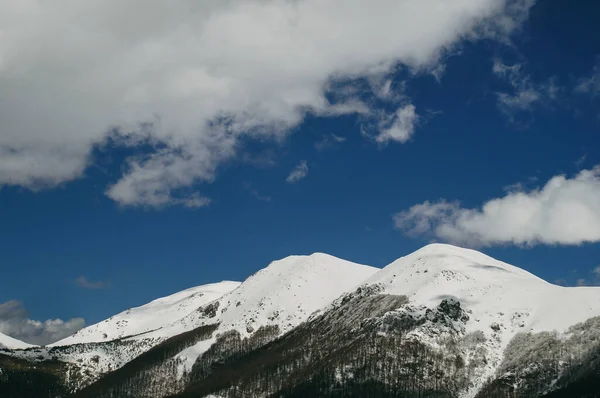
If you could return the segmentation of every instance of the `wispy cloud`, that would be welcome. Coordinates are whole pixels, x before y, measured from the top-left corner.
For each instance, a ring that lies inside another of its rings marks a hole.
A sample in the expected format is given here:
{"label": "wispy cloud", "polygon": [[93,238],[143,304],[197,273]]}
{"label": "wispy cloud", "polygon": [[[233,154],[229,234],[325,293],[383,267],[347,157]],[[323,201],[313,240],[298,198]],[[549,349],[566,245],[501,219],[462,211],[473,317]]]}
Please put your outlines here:
{"label": "wispy cloud", "polygon": [[295,183],[307,177],[309,170],[306,160],[303,160],[292,170],[286,179],[287,184],[288,183]]}
{"label": "wispy cloud", "polygon": [[407,80],[398,81],[393,79],[393,76],[385,75],[376,75],[370,76],[368,80],[371,92],[370,94],[373,95],[380,100],[391,103],[396,103],[409,100],[409,98],[406,93],[407,85]]}
{"label": "wispy cloud", "polygon": [[345,137],[336,135],[337,134],[330,134],[323,135],[323,136],[320,140],[315,143],[315,149],[318,151],[323,151],[345,142],[347,140]]}
{"label": "wispy cloud", "polygon": [[[600,264],[599,264],[590,271],[591,276],[585,277],[581,277],[576,279],[576,286],[600,286]],[[573,270],[573,274],[577,275],[577,270]]]}
{"label": "wispy cloud", "polygon": [[272,202],[272,198],[270,196],[259,193],[257,189],[255,188],[251,182],[247,182],[243,184],[244,188],[253,196],[257,199],[261,201],[268,202]]}
{"label": "wispy cloud", "polygon": [[431,69],[430,74],[435,78],[438,83],[441,83],[442,78],[446,71],[446,64],[442,63],[440,63]]}
{"label": "wispy cloud", "polygon": [[257,152],[245,151],[241,153],[240,152],[239,161],[253,166],[259,169],[266,169],[274,167],[277,165],[277,152],[272,149],[268,149]]}
{"label": "wispy cloud", "polygon": [[12,337],[31,344],[44,345],[60,340],[71,335],[85,326],[85,320],[82,318],[73,318],[66,321],[59,319],[49,319],[45,321],[40,321],[29,319],[27,310],[22,302],[17,300],[12,300],[7,302],[0,304],[0,332]]}
{"label": "wispy cloud", "polygon": [[585,77],[581,78],[575,88],[575,92],[589,94],[595,96],[600,94],[600,57],[599,57],[596,65],[595,65],[591,74]]}
{"label": "wispy cloud", "polygon": [[531,110],[534,104],[535,104],[541,100],[541,96],[539,92],[533,89],[523,89],[514,94],[498,93],[498,102],[501,109],[506,113],[511,114],[516,111],[524,111]]}
{"label": "wispy cloud", "polygon": [[83,276],[79,276],[74,281],[76,285],[82,288],[92,290],[97,290],[106,288],[109,284],[105,281],[90,281],[87,277]]}
{"label": "wispy cloud", "polygon": [[597,266],[592,269],[593,280],[593,284],[596,285],[600,285],[600,264],[597,265]]}
{"label": "wispy cloud", "polygon": [[581,169],[584,164],[585,163],[587,159],[587,155],[585,154],[584,154],[582,156],[578,158],[575,162],[575,166],[579,169]]}
{"label": "wispy cloud", "polygon": [[390,141],[405,143],[414,135],[415,127],[419,121],[419,117],[416,112],[416,107],[412,104],[407,104],[398,108],[394,114],[386,116],[379,122],[379,133],[375,138],[378,143],[384,144]]}
{"label": "wispy cloud", "polygon": [[492,70],[497,77],[507,82],[513,88],[508,92],[497,92],[497,103],[500,110],[508,116],[511,121],[514,121],[519,113],[532,111],[535,106],[546,104],[559,98],[560,90],[553,79],[538,84],[534,83],[529,75],[525,73],[525,68],[524,64],[518,63],[511,65],[506,65],[497,58],[494,62]]}
{"label": "wispy cloud", "polygon": [[190,208],[199,208],[208,206],[212,201],[211,199],[203,196],[198,193],[193,193],[189,195],[181,198],[172,198],[169,204],[173,205],[174,204],[178,204]]}
{"label": "wispy cloud", "polygon": [[587,286],[589,285],[588,281],[584,278],[579,278],[578,280],[577,278],[576,285],[579,287],[583,286]]}

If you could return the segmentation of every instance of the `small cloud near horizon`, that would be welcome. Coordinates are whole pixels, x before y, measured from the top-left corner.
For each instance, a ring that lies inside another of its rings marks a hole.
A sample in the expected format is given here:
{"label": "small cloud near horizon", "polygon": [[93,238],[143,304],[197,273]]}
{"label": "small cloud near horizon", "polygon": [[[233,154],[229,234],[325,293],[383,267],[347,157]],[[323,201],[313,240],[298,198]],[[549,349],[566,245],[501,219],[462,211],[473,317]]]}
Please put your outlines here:
{"label": "small cloud near horizon", "polygon": [[45,320],[46,321],[33,320],[28,317],[28,311],[22,302],[18,300],[11,300],[4,303],[0,303],[0,332],[14,338],[31,344],[42,345],[53,343],[71,335],[84,327],[86,323],[84,319],[79,317],[70,319],[66,321],[58,318]]}
{"label": "small cloud near horizon", "polygon": [[78,286],[85,289],[91,290],[95,290],[104,289],[108,287],[108,283],[105,281],[91,281],[86,277],[82,275],[78,277],[74,281],[77,286]]}

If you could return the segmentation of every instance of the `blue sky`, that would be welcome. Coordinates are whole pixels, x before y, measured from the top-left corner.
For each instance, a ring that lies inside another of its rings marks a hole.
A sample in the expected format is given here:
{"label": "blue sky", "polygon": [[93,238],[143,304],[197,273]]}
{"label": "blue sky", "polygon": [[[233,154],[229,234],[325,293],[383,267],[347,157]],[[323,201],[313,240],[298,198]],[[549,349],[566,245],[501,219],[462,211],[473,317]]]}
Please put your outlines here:
{"label": "blue sky", "polygon": [[[278,257],[322,251],[348,260],[381,267],[433,240],[471,246],[551,281],[561,280],[568,285],[597,283],[595,270],[600,261],[600,168],[600,98],[600,4],[559,0],[465,2],[446,16],[414,13],[447,29],[428,36],[427,27],[410,27],[400,33],[418,43],[396,46],[389,32],[362,31],[373,36],[373,42],[356,42],[357,54],[370,59],[362,65],[350,50],[324,67],[317,58],[293,73],[281,73],[304,47],[289,53],[256,53],[260,62],[249,61],[250,53],[230,43],[222,30],[211,32],[225,49],[209,47],[216,54],[228,51],[222,62],[242,61],[259,71],[226,71],[215,80],[196,82],[187,67],[165,72],[168,82],[185,77],[174,99],[170,87],[152,87],[153,79],[162,79],[160,67],[130,83],[120,73],[114,81],[132,86],[127,95],[135,105],[105,106],[115,93],[87,81],[83,95],[75,84],[57,92],[56,102],[74,101],[68,107],[38,100],[53,90],[51,83],[37,84],[49,74],[57,73],[53,82],[72,84],[64,70],[84,77],[96,69],[85,60],[96,47],[76,52],[78,43],[61,44],[61,32],[48,25],[45,36],[56,34],[56,54],[38,55],[48,66],[29,67],[27,58],[4,49],[7,66],[0,73],[0,102],[13,112],[22,110],[0,129],[0,236],[0,303],[11,301],[22,319],[84,318],[89,325],[125,309],[191,286],[222,280],[242,280]],[[209,62],[165,53],[160,41],[155,47],[182,65]],[[233,99],[213,88],[230,81],[236,83]],[[135,116],[152,114],[150,128],[141,128]],[[33,21],[30,14],[9,1],[15,15]],[[180,13],[164,17],[178,26],[186,22]],[[135,95],[161,95],[160,101],[145,103]],[[482,210],[482,206],[495,198],[497,210]],[[325,22],[332,31],[345,16]],[[302,45],[321,36],[302,35]],[[111,16],[110,2],[97,6]],[[74,59],[67,67],[55,55]],[[32,99],[31,107],[19,108],[17,103]],[[197,117],[195,106],[211,110]],[[264,85],[253,85],[244,79],[264,80]],[[139,37],[155,37],[140,27]],[[222,15],[236,15],[237,10],[225,9]],[[137,62],[156,62],[148,55]],[[319,46],[306,46],[318,56]],[[111,77],[102,73],[94,82]],[[308,17],[300,9],[297,20]],[[8,314],[0,325],[12,322]],[[40,128],[34,118],[47,122]]]}

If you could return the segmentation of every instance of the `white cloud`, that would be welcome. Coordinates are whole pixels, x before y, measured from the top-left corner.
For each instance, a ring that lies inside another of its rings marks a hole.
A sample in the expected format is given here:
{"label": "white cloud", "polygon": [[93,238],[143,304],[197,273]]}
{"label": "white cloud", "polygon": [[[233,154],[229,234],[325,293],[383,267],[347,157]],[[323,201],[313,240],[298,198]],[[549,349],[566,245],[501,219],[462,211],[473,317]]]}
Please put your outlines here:
{"label": "white cloud", "polygon": [[451,203],[444,200],[437,202],[431,202],[427,201],[423,203],[412,206],[409,210],[398,213],[394,215],[394,220],[396,228],[400,229],[410,235],[415,235],[413,236],[428,234],[435,231],[438,225],[446,220],[453,219],[455,214],[459,208],[458,203]]}
{"label": "white cloud", "polygon": [[600,264],[599,264],[591,270],[592,277],[588,278],[579,278],[576,282],[577,286],[600,286]]}
{"label": "white cloud", "polygon": [[323,136],[320,140],[315,143],[315,147],[318,151],[322,151],[333,147],[339,144],[343,143],[347,140],[345,137],[336,135],[337,134],[327,134]]}
{"label": "white cloud", "polygon": [[430,71],[431,75],[435,78],[438,83],[441,83],[442,78],[446,71],[446,65],[442,63],[440,63]]}
{"label": "white cloud", "polygon": [[587,159],[587,155],[585,154],[582,155],[582,156],[577,159],[574,163],[578,169],[581,169],[584,164],[585,163]]}
{"label": "white cloud", "polygon": [[67,321],[59,319],[51,319],[43,321],[32,320],[28,318],[28,313],[22,302],[16,300],[13,300],[0,304],[0,333],[8,335],[12,337],[31,344],[44,345],[52,343],[71,335],[85,326],[85,322],[83,318],[73,318]]}
{"label": "white cloud", "polygon": [[533,0],[372,0],[272,0],[182,0],[175,3],[158,0],[103,0],[75,1],[7,0],[0,2],[0,185],[18,185],[36,189],[52,186],[80,177],[91,162],[91,149],[104,143],[110,131],[121,131],[121,145],[132,145],[147,140],[156,148],[144,157],[131,159],[122,177],[106,191],[109,197],[124,205],[162,206],[170,204],[201,206],[209,202],[200,196],[187,202],[185,189],[199,182],[212,182],[219,164],[235,156],[241,137],[279,137],[301,122],[307,111],[323,115],[368,111],[357,97],[343,103],[329,104],[324,91],[331,79],[386,74],[399,62],[415,69],[435,70],[439,55],[462,39],[476,39],[484,35],[501,39],[521,24]]}
{"label": "white cloud", "polygon": [[419,120],[419,116],[417,115],[415,106],[410,103],[399,108],[393,115],[384,117],[384,118],[380,123],[380,131],[375,140],[380,143],[386,143],[390,141],[395,141],[403,143],[409,140],[414,133],[415,127]]}
{"label": "white cloud", "polygon": [[580,79],[576,87],[575,86],[575,91],[581,93],[587,93],[592,95],[596,95],[600,94],[600,57],[597,63],[594,67],[592,73],[588,76],[584,78]]}
{"label": "white cloud", "polygon": [[592,242],[600,242],[600,166],[590,170],[583,170],[571,179],[561,175],[553,177],[542,188],[528,191],[516,190],[509,192],[503,197],[490,200],[477,209],[462,208],[458,202],[448,202],[444,200],[419,204],[394,216],[395,226],[410,235],[429,235],[437,239],[453,243],[472,246],[487,246],[504,244],[527,245],[531,246],[540,244],[557,245],[576,245]]}
{"label": "white cloud", "polygon": [[552,79],[540,84],[534,83],[528,75],[524,71],[524,64],[505,65],[500,60],[496,59],[493,66],[493,73],[498,77],[508,82],[512,89],[511,93],[503,92],[496,93],[498,106],[513,121],[517,113],[522,112],[531,111],[534,106],[543,104],[553,100],[557,99],[560,89]]}
{"label": "white cloud", "polygon": [[75,284],[76,284],[82,288],[86,289],[93,290],[103,289],[107,287],[107,282],[103,281],[90,281],[87,277],[83,276],[79,276],[79,277],[75,279]]}
{"label": "white cloud", "polygon": [[505,93],[498,93],[498,102],[501,108],[508,113],[514,111],[521,111],[530,110],[534,104],[541,100],[541,96],[539,92],[534,89],[522,89],[512,95]]}
{"label": "white cloud", "polygon": [[[392,69],[390,73],[373,74],[367,77],[367,82],[372,95],[383,101],[390,102],[398,102],[405,101],[409,99],[406,93],[407,85],[407,81],[405,80],[400,81],[394,80],[394,75],[395,69]],[[415,70],[409,71],[412,76],[419,74],[419,72],[427,72],[429,68],[436,68],[440,65],[439,60],[430,66],[426,66],[424,70]]]}
{"label": "white cloud", "polygon": [[253,185],[252,183],[248,182],[247,182],[243,184],[244,188],[253,196],[260,201],[267,202],[272,202],[272,198],[270,196],[261,194]]}
{"label": "white cloud", "polygon": [[288,183],[295,183],[305,178],[308,174],[309,169],[308,168],[307,161],[303,160],[293,169],[286,179],[287,184]]}

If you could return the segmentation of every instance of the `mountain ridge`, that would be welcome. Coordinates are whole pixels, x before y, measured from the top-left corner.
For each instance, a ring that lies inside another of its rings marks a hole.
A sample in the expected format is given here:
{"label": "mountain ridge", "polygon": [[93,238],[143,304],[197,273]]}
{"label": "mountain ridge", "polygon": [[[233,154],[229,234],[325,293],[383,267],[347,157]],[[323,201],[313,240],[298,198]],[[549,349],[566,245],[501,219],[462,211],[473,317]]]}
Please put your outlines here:
{"label": "mountain ridge", "polygon": [[220,297],[239,286],[240,282],[224,281],[216,283],[197,286],[163,297],[154,300],[144,305],[132,308],[112,316],[105,320],[82,329],[73,335],[47,346],[51,347],[87,343],[103,342],[147,333],[161,328],[180,319],[201,306]]}
{"label": "mountain ridge", "polygon": [[[567,288],[551,284],[524,270],[476,251],[443,244],[431,244],[398,259],[381,269],[351,262],[322,253],[300,256],[289,256],[271,263],[242,282],[224,282],[194,287],[118,314],[81,332],[75,344],[68,344],[68,338],[49,347],[15,351],[11,355],[30,361],[45,361],[55,358],[71,369],[70,391],[81,390],[84,397],[107,397],[133,385],[141,396],[161,396],[177,394],[209,380],[216,364],[232,366],[247,355],[251,362],[266,355],[273,349],[283,356],[274,365],[287,375],[287,355],[302,355],[302,343],[319,364],[326,359],[319,351],[346,352],[334,361],[342,367],[381,362],[381,357],[363,358],[371,350],[379,351],[377,343],[402,351],[417,343],[420,352],[435,358],[452,357],[452,365],[433,369],[427,362],[419,362],[425,373],[455,371],[461,374],[454,383],[449,373],[442,378],[452,397],[475,398],[482,391],[509,391],[511,385],[527,385],[527,378],[514,376],[514,368],[523,374],[552,365],[539,384],[548,390],[561,383],[574,364],[582,362],[600,335],[600,288]],[[566,344],[577,346],[576,355],[566,356],[564,350],[552,351],[552,358],[531,367],[526,366],[527,356],[515,361],[515,344],[524,341],[536,348],[545,338],[554,347]],[[358,369],[346,374],[339,368],[316,368],[308,362],[297,362],[313,377],[325,377],[332,372],[342,372],[344,384]],[[132,322],[138,318],[160,316],[161,311],[173,312],[159,322]],[[393,358],[386,358],[393,371],[402,374],[406,358],[394,365]],[[426,379],[421,379],[409,388],[437,388]],[[213,392],[230,396],[231,391],[218,382]],[[250,378],[261,378],[256,369],[244,368]],[[231,373],[226,373],[233,383],[248,383]],[[345,345],[355,340],[369,349]],[[125,320],[130,321],[116,333],[114,327]],[[102,326],[111,329],[110,337],[98,336],[106,331]],[[294,385],[282,384],[278,388],[295,389]],[[378,388],[387,389],[384,377]],[[371,377],[378,379],[382,375],[374,372]],[[343,358],[356,358],[350,364]]]}

